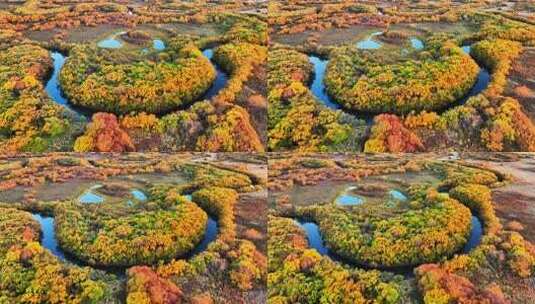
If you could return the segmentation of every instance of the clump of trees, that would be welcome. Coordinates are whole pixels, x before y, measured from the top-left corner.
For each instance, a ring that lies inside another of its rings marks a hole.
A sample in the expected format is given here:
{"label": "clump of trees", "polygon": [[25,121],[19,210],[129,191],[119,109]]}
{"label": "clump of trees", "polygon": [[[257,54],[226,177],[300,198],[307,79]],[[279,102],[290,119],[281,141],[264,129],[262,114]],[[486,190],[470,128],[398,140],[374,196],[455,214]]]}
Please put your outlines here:
{"label": "clump of trees", "polygon": [[[533,245],[522,237],[518,232],[504,229],[495,213],[489,186],[496,184],[497,180],[493,173],[479,169],[453,165],[449,166],[442,166],[432,165],[441,171],[445,178],[444,185],[450,185],[449,195],[457,199],[481,217],[484,223],[484,234],[481,245],[469,253],[456,256],[452,259],[439,264],[428,264],[418,267],[415,272],[425,303],[467,302],[474,301],[496,301],[506,303],[517,296],[513,294],[505,294],[504,286],[514,284],[522,279],[532,275],[535,268],[535,251]],[[493,276],[492,280],[482,280],[478,277],[487,271],[494,274],[503,273],[508,273],[506,280],[502,275]],[[455,284],[448,284],[448,282],[455,282]]]}
{"label": "clump of trees", "polygon": [[0,151],[9,152],[18,152],[22,151],[39,152],[54,150],[66,150],[72,147],[74,133],[78,132],[82,121],[75,117],[73,113],[61,106],[54,103],[47,95],[44,90],[43,82],[52,69],[52,61],[47,50],[38,46],[29,44],[22,44],[0,51],[0,141],[2,145]]}
{"label": "clump of trees", "polygon": [[0,238],[0,302],[9,303],[82,302],[93,303],[113,301],[113,285],[110,279],[87,267],[83,268],[71,265],[67,265],[58,260],[55,256],[39,244],[40,234],[39,224],[32,218],[30,213],[11,208],[0,208],[0,227],[2,231]]}
{"label": "clump of trees", "polygon": [[493,39],[504,39],[519,42],[526,45],[533,45],[535,42],[535,27],[531,24],[523,22],[495,14],[491,14],[482,12],[475,12],[468,16],[469,21],[477,25],[478,29],[477,33],[474,35],[476,40]]}
{"label": "clump of trees", "polygon": [[79,152],[88,152],[92,151],[101,152],[121,152],[134,151],[135,147],[132,141],[126,132],[121,129],[116,117],[112,114],[100,112],[93,115],[92,121],[86,126],[85,134],[77,138],[74,144],[74,151]]}
{"label": "clump of trees", "polygon": [[397,116],[389,114],[382,114],[374,117],[374,124],[371,130],[371,134],[365,144],[364,151],[367,152],[374,152],[378,153],[391,152],[397,153],[402,152],[414,152],[423,151],[424,147],[421,141],[416,134],[405,128],[400,120]]}
{"label": "clump of trees", "polygon": [[265,46],[243,42],[238,43],[230,43],[222,45],[215,50],[214,56],[214,60],[223,67],[223,69],[229,72],[231,76],[225,88],[216,95],[215,100],[218,102],[232,103],[236,100],[236,96],[243,90],[243,85],[249,78],[253,72],[253,69],[259,65],[265,64],[267,57],[267,49]]}
{"label": "clump of trees", "polygon": [[92,265],[111,266],[126,266],[144,264],[153,264],[187,254],[202,240],[207,222],[207,216],[205,212],[194,204],[186,201],[180,197],[169,196],[162,199],[155,200],[139,206],[140,210],[133,208],[120,214],[115,214],[110,210],[115,207],[104,202],[96,208],[90,205],[78,203],[59,207],[55,211],[57,234],[58,239],[66,250],[80,259]]}
{"label": "clump of trees", "polygon": [[363,55],[351,48],[346,48],[334,53],[329,63],[325,78],[326,89],[342,105],[346,108],[352,110],[375,113],[389,113],[406,114],[412,111],[433,110],[441,109],[456,101],[467,94],[477,80],[479,69],[476,63],[450,40],[439,45],[427,47],[426,54],[421,54],[419,59],[407,59],[403,61],[390,64],[386,64],[370,56]]}
{"label": "clump of trees", "polygon": [[198,204],[204,209],[218,218],[220,227],[219,236],[220,240],[233,240],[236,236],[236,226],[234,216],[234,205],[237,201],[238,197],[238,193],[234,189],[219,187],[206,187],[197,191],[192,194],[192,200]]}
{"label": "clump of trees", "polygon": [[141,45],[143,45],[148,44],[148,43],[152,38],[150,34],[144,31],[140,30],[130,30],[125,33],[125,34],[121,35],[121,38],[126,41],[130,43]]}
{"label": "clump of trees", "polygon": [[[237,190],[244,190],[249,188],[252,184],[251,178],[243,173],[228,170],[208,165],[205,166],[192,164],[186,164],[180,167],[180,171],[188,177],[197,188],[210,187],[210,186],[217,187],[229,188]],[[232,194],[231,197],[235,197]]]}
{"label": "clump of trees", "polygon": [[277,304],[288,303],[361,303],[369,302],[374,303],[400,303],[403,293],[400,282],[384,279],[379,271],[366,271],[355,268],[345,267],[321,255],[313,249],[309,249],[309,245],[303,230],[299,228],[292,219],[270,216],[268,220],[269,237],[268,244],[269,264],[268,285],[268,302]]}
{"label": "clump of trees", "polygon": [[496,39],[494,40],[484,40],[474,44],[471,49],[471,55],[477,60],[492,71],[492,80],[488,87],[484,92],[484,94],[490,97],[497,97],[502,94],[507,83],[507,77],[513,60],[519,56],[523,49],[521,43],[509,40]]}
{"label": "clump of trees", "polygon": [[147,266],[135,266],[128,269],[127,295],[127,303],[135,304],[168,303],[177,303],[181,301],[183,297],[183,292],[173,283],[161,277],[151,268]]}
{"label": "clump of trees", "polygon": [[471,214],[470,210],[457,201],[441,194],[433,189],[427,189],[413,194],[413,201],[408,211],[385,218],[379,215],[372,215],[333,206],[321,207],[316,206],[298,208],[297,212],[298,216],[310,219],[317,223],[328,247],[341,256],[360,265],[383,268],[416,265],[427,262],[438,261],[445,256],[450,256],[458,251],[467,241],[471,226]]}
{"label": "clump of trees", "polygon": [[488,149],[492,151],[502,151],[510,148],[508,147],[517,147],[519,151],[535,151],[535,127],[530,119],[522,110],[520,103],[516,100],[512,98],[505,98],[494,112],[490,114],[490,117],[481,133],[481,139]]}
{"label": "clump of trees", "polygon": [[200,97],[210,87],[216,76],[214,68],[210,62],[191,41],[185,38],[177,37],[170,40],[166,49],[158,54],[158,58],[154,61],[144,57],[129,59],[128,53],[122,55],[123,50],[107,50],[98,48],[94,46],[78,46],[74,47],[60,74],[60,82],[65,93],[72,103],[97,111],[103,111],[118,114],[126,114],[132,112],[165,113],[191,103]]}
{"label": "clump of trees", "polygon": [[93,121],[86,126],[85,133],[75,141],[74,151],[98,151],[102,152],[121,151],[179,151],[183,150],[210,151],[263,151],[264,147],[256,131],[252,125],[250,115],[242,106],[223,104],[213,104],[209,102],[198,102],[187,110],[175,112],[159,118],[153,114],[148,114],[144,112],[117,117],[113,114],[107,113],[98,113],[93,116]]}
{"label": "clump of trees", "polygon": [[[217,219],[219,224],[218,238],[210,244],[206,250],[187,261],[177,259],[159,266],[155,269],[160,281],[171,282],[179,287],[186,282],[196,281],[200,283],[191,294],[207,292],[201,288],[206,283],[201,283],[198,278],[214,280],[220,284],[231,286],[242,292],[251,291],[265,283],[266,277],[267,260],[264,254],[258,250],[252,242],[243,239],[237,238],[236,223],[234,212],[239,197],[236,189],[244,190],[244,185],[251,182],[241,174],[234,173],[213,167],[205,166],[185,166],[182,171],[193,180],[190,184],[182,187],[183,191],[198,189],[192,193],[192,200]],[[213,273],[213,268],[222,269],[218,274]],[[213,295],[206,295],[202,297],[212,299]],[[150,288],[143,293],[150,293]],[[222,275],[225,279],[221,280]]]}
{"label": "clump of trees", "polygon": [[[425,112],[405,116],[403,126],[417,135],[427,149],[443,149],[449,146],[456,146],[467,149],[498,151],[533,151],[535,147],[535,126],[523,110],[519,102],[513,98],[500,96],[496,97],[486,97],[484,93],[471,98],[463,105],[455,107],[440,114]],[[441,138],[441,142],[437,144],[437,138]]]}

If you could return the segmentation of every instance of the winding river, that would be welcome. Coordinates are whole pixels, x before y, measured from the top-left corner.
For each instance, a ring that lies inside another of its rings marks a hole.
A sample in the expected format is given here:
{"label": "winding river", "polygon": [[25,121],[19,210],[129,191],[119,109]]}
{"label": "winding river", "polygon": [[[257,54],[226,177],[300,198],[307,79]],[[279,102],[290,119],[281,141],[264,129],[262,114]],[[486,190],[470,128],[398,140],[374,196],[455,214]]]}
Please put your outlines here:
{"label": "winding river", "polygon": [[[315,55],[309,54],[309,60],[312,64],[314,69],[314,77],[310,87],[311,91],[315,95],[319,102],[329,108],[336,110],[342,109],[342,106],[333,99],[327,92],[324,81],[326,71],[329,60]],[[480,71],[477,78],[477,81],[467,94],[467,95],[457,101],[454,105],[463,105],[469,98],[478,95],[488,87],[490,80],[490,72],[484,67],[480,65]],[[373,40],[373,37],[383,33],[381,32],[374,32],[364,40],[357,43],[357,48],[362,49],[371,50],[380,48],[383,45]],[[369,126],[373,121],[374,115],[366,113],[344,110],[344,111],[357,117],[366,120]],[[415,50],[420,50],[424,48],[424,43],[419,39],[411,36],[410,41],[411,45]],[[463,46],[462,48],[465,53],[470,54],[471,46]],[[447,107],[451,108],[452,106]]]}
{"label": "winding river", "polygon": [[[87,266],[103,270],[109,273],[115,274],[118,278],[122,279],[126,278],[126,267],[93,267],[66,252],[62,249],[56,236],[54,217],[35,212],[31,216],[40,224],[42,233],[41,238],[41,245],[48,250],[61,261],[83,267]],[[218,222],[212,217],[209,214],[207,224],[203,238],[188,254],[183,257],[188,259],[206,250],[209,244],[217,238],[218,230]],[[105,198],[92,191],[101,185],[95,185],[82,194],[78,199],[81,202],[91,204],[103,202]],[[148,199],[145,193],[137,189],[133,189],[129,192],[137,201],[145,201]],[[191,200],[191,195],[186,195],[187,199]]]}
{"label": "winding river", "polygon": [[[53,60],[53,69],[52,74],[45,86],[45,90],[47,94],[52,100],[77,114],[78,116],[83,117],[89,120],[93,112],[87,109],[73,105],[65,96],[62,91],[59,81],[59,74],[67,58],[65,55],[57,51],[51,51],[50,54]],[[211,86],[197,101],[209,99],[217,95],[218,92],[225,87],[230,77],[212,60],[214,52],[213,48],[209,48],[202,51],[203,55],[211,61],[216,71],[216,77]],[[97,43],[98,47],[116,49],[123,47],[123,43],[116,38],[120,33],[102,40]],[[159,39],[154,39],[152,47],[158,51],[164,50],[166,46],[164,41]]]}
{"label": "winding river", "polygon": [[[465,104],[468,99],[479,94],[487,88],[490,82],[491,78],[489,71],[484,67],[480,65],[480,70],[475,84],[470,90],[465,97],[461,98],[458,103],[458,104],[462,105]],[[462,46],[462,49],[466,54],[470,54],[471,48],[471,46]]]}
{"label": "winding river", "polygon": [[202,51],[203,55],[211,61],[214,66],[216,70],[216,77],[210,88],[205,93],[200,100],[206,99],[210,99],[216,95],[219,91],[225,87],[228,81],[228,76],[224,71],[220,69],[219,65],[214,62],[213,59],[214,52],[213,48],[209,48]]}
{"label": "winding river", "polygon": [[[375,269],[370,267],[363,267],[362,265],[358,265],[341,257],[329,249],[326,245],[318,225],[314,222],[300,219],[296,219],[295,221],[297,225],[303,229],[309,242],[309,246],[317,250],[320,254],[328,257],[333,261],[365,269]],[[483,230],[481,221],[478,217],[473,215],[471,221],[472,224],[469,238],[467,242],[460,252],[460,253],[464,254],[468,253],[479,245],[482,238]],[[402,275],[407,278],[410,278],[414,276],[414,266],[402,266],[404,267],[384,268],[375,268],[378,270],[382,270],[391,272]]]}
{"label": "winding river", "polygon": [[[331,260],[361,268],[368,269],[374,269],[370,267],[364,267],[346,259],[338,255],[327,247],[320,230],[319,225],[312,221],[307,219],[297,218],[295,221],[297,225],[301,227],[304,231],[308,240],[310,247],[315,249],[322,255],[329,257]],[[470,235],[467,242],[458,253],[467,254],[481,243],[483,232],[483,228],[481,220],[476,216],[472,214],[471,221],[471,226]],[[335,197],[333,203],[339,206],[351,206],[360,205],[365,202],[366,197],[354,193],[356,186],[348,186]],[[393,189],[386,192],[386,197],[389,201],[406,202],[410,200],[405,193],[397,189]],[[384,268],[375,268],[391,272],[402,275],[408,278],[413,277],[414,266],[405,266],[404,267]]]}

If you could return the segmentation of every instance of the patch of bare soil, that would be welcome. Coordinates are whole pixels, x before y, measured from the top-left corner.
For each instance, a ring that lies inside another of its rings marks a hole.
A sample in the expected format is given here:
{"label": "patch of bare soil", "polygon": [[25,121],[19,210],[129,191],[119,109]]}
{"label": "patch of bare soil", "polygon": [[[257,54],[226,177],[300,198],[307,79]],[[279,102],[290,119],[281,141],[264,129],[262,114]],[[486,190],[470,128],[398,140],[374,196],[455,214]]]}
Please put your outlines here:
{"label": "patch of bare soil", "polygon": [[494,189],[492,194],[493,198],[494,206],[497,216],[501,219],[504,225],[511,221],[516,221],[521,223],[524,228],[520,233],[529,241],[535,242],[535,193],[533,189],[535,182],[535,160],[531,157],[508,162],[498,161],[474,161],[497,171],[508,174],[513,177],[513,181],[505,186]]}
{"label": "patch of bare soil", "polygon": [[266,241],[267,231],[267,217],[264,215],[267,214],[267,190],[242,194],[235,208],[235,213],[238,233],[238,237],[247,239],[253,242],[257,246],[258,250],[265,253],[267,249]]}
{"label": "patch of bare soil", "polygon": [[109,35],[113,34],[114,32],[126,30],[124,26],[109,24],[102,24],[92,27],[82,26],[69,30],[65,41],[71,43],[89,42],[104,38]]}
{"label": "patch of bare soil", "polygon": [[356,25],[345,29],[335,28],[328,29],[321,31],[306,31],[301,33],[289,34],[276,34],[272,35],[272,41],[289,45],[303,45],[307,39],[313,36],[317,37],[318,44],[327,45],[336,45],[359,41],[367,38],[371,33],[384,30],[383,28],[361,25]]}
{"label": "patch of bare soil", "polygon": [[506,94],[519,100],[528,116],[530,117],[532,121],[535,121],[535,48],[531,48],[524,51],[518,59],[513,64],[510,71],[508,84],[506,90]]}
{"label": "patch of bare soil", "polygon": [[26,37],[32,40],[41,42],[45,42],[53,40],[54,36],[59,33],[57,30],[41,30],[39,31],[26,31],[25,34]]}

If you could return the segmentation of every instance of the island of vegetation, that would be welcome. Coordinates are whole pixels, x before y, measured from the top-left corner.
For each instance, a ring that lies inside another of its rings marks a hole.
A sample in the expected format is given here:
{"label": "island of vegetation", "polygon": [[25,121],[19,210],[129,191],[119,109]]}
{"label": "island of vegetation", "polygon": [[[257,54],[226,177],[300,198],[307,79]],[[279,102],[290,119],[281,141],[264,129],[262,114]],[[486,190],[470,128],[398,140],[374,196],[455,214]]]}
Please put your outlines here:
{"label": "island of vegetation", "polygon": [[535,28],[531,6],[525,1],[508,2],[424,1],[397,2],[387,1],[313,1],[282,1],[270,1],[268,12],[270,43],[268,63],[268,149],[272,151],[332,151],[377,152],[472,151],[535,151],[535,115],[531,104],[535,96],[533,84],[534,57]]}
{"label": "island of vegetation", "polygon": [[[304,154],[297,156],[285,154],[272,154],[269,161],[270,214],[268,220],[268,303],[529,303],[533,301],[533,286],[529,283],[535,272],[535,247],[532,232],[535,227],[530,220],[534,210],[529,204],[522,208],[530,215],[521,216],[514,210],[524,195],[529,195],[526,185],[531,185],[534,180],[525,177],[534,175],[524,166],[534,160],[532,155],[502,154],[467,154],[458,159],[435,154],[401,155],[329,154]],[[516,175],[524,177],[520,182]]]}
{"label": "island of vegetation", "polygon": [[265,62],[267,57],[267,23],[259,12],[265,4],[237,1],[233,4],[181,1],[153,4],[138,2],[78,1],[12,1],[0,6],[0,139],[2,152],[39,152],[54,151],[101,152],[162,151],[236,151],[261,152],[265,150],[266,134]]}
{"label": "island of vegetation", "polygon": [[0,303],[127,303],[131,304],[214,303],[262,303],[266,293],[266,221],[257,215],[266,209],[266,161],[263,155],[240,155],[180,154],[164,155],[158,154],[100,155],[52,154],[33,156],[1,157],[0,169],[3,173],[0,183],[0,225],[2,232],[0,239]]}

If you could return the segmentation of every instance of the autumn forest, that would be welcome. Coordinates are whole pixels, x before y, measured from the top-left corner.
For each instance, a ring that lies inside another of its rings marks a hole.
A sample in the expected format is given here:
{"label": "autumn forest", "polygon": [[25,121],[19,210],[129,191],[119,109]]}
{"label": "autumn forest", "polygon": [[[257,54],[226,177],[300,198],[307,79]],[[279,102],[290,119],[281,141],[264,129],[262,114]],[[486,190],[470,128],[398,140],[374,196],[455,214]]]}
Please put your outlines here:
{"label": "autumn forest", "polygon": [[530,0],[0,0],[0,304],[535,304],[535,4]]}

